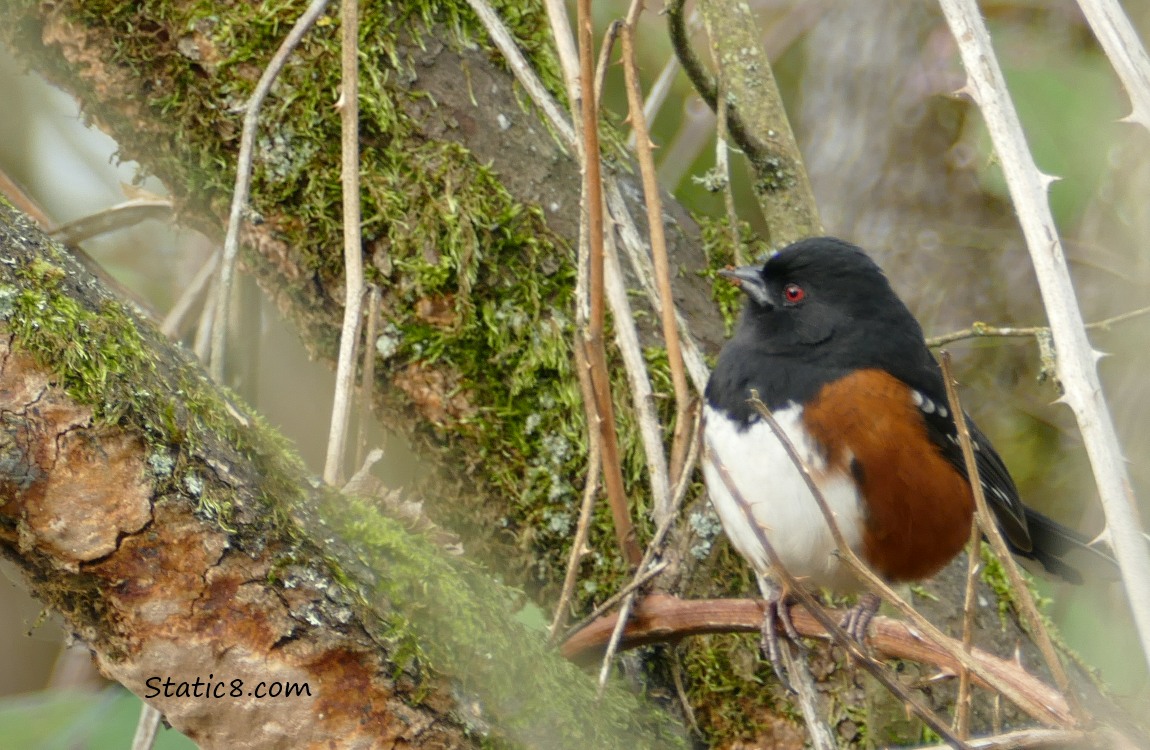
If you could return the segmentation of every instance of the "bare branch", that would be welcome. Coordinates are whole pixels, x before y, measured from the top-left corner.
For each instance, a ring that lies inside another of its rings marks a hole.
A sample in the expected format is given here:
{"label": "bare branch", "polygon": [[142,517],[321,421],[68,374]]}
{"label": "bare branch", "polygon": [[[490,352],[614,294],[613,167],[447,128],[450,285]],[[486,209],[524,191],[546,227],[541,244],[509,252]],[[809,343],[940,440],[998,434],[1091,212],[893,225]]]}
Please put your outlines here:
{"label": "bare branch", "polygon": [[1092,466],[1110,540],[1122,574],[1126,594],[1141,641],[1144,658],[1150,666],[1150,556],[1122,452],[1096,370],[1097,355],[1089,343],[1063,251],[1046,196],[1051,177],[1040,172],[1034,162],[975,0],[941,0],[941,5],[959,49],[968,75],[967,89],[982,110],[1020,220],[1045,305],[1056,350],[1057,375],[1065,390],[1062,399],[1074,412]]}
{"label": "bare branch", "polygon": [[[1050,334],[1051,329],[1047,326],[1011,327],[993,326],[976,321],[971,327],[957,331],[928,338],[926,343],[931,347],[938,347],[956,341],[973,338],[988,337],[1037,337]],[[1107,330],[1112,326],[1150,313],[1150,306],[1130,311],[1098,321],[1086,324],[1087,330]]]}
{"label": "bare branch", "polygon": [[[636,605],[624,634],[622,648],[632,648],[653,643],[672,641],[695,635],[739,632],[746,633],[758,632],[762,623],[765,603],[760,599],[731,599],[685,600],[666,594],[649,594]],[[995,656],[975,647],[967,659],[979,665],[972,673],[977,684],[989,689],[1026,695],[1028,704],[1042,707],[1041,722],[1063,727],[1072,726],[1073,718],[1063,696],[1054,688],[1026,671],[1015,661]],[[879,615],[872,620],[866,644],[881,658],[908,660],[932,665],[956,674],[962,663],[952,655],[963,650],[960,642],[945,636],[941,644],[925,638],[920,628],[910,623]],[[563,644],[561,651],[568,658],[583,665],[597,660],[615,624],[613,614],[596,621],[579,631]],[[792,608],[792,621],[802,636],[838,642],[813,611],[803,604]],[[842,613],[817,608],[831,623],[837,622]]]}
{"label": "bare branch", "polygon": [[[968,550],[963,609],[962,646],[967,653],[972,652],[975,615],[976,583],[980,557],[976,552],[980,548],[981,538],[978,523],[972,523]],[[969,731],[972,701],[970,671],[964,666],[959,669],[959,683],[954,722],[956,734],[965,739],[969,737]],[[954,414],[961,413],[955,408]]]}
{"label": "bare branch", "polygon": [[[1057,685],[1066,697],[1072,709],[1080,720],[1085,718],[1070,685],[1069,678],[1054,649],[1053,643],[1038,610],[1030,590],[1024,580],[1000,530],[987,505],[969,430],[951,371],[949,352],[943,351],[941,358],[941,364],[947,396],[957,429],[967,474],[975,502],[977,525],[990,541],[993,550],[1006,571],[1024,620],[1031,635],[1035,640]],[[978,550],[976,544],[972,544],[969,554],[974,559]]]}
{"label": "bare branch", "polygon": [[216,248],[196,272],[193,277],[184,288],[180,296],[165,316],[160,325],[160,329],[169,339],[178,337],[180,328],[184,318],[191,309],[197,299],[203,294],[218,266],[221,254],[220,250]]}
{"label": "bare branch", "polygon": [[1125,88],[1132,104],[1132,110],[1123,120],[1129,122],[1135,122],[1150,130],[1150,59],[1136,32],[1117,0],[1079,0],[1078,4]]}
{"label": "bare branch", "polygon": [[216,293],[209,362],[210,375],[218,382],[222,382],[224,371],[225,345],[231,293],[239,247],[239,234],[250,191],[253,155],[260,108],[276,78],[295,48],[326,8],[328,0],[314,0],[296,22],[261,75],[251,96],[245,106],[239,153],[237,160],[235,186],[233,192]]}
{"label": "bare branch", "polygon": [[[622,52],[631,123],[637,136],[637,151],[643,183],[651,245],[660,297],[662,302],[661,321],[676,402],[676,414],[669,472],[670,476],[679,477],[685,462],[687,447],[690,398],[676,321],[665,235],[662,203],[639,86],[634,46],[634,29],[630,21],[622,29]],[[663,504],[656,504],[654,509],[656,521],[661,523],[670,511],[668,494]]]}
{"label": "bare branch", "polygon": [[363,254],[361,231],[361,201],[359,179],[358,35],[359,23],[358,0],[341,0],[341,92],[339,102],[341,118],[341,183],[342,191],[344,278],[345,299],[331,420],[323,475],[326,482],[334,486],[340,484],[348,424],[354,393],[355,364],[362,314],[364,283]]}
{"label": "bare branch", "polygon": [[770,243],[778,247],[821,232],[821,223],[808,177],[776,84],[768,57],[759,40],[754,16],[748,4],[739,0],[708,0],[699,4],[718,72],[728,93],[728,126],[733,137],[738,138],[737,122],[750,134],[746,143],[740,142],[756,175],[752,186],[768,227]]}
{"label": "bare branch", "polygon": [[596,102],[593,95],[586,94],[594,91],[593,32],[590,14],[590,0],[581,0],[578,4],[578,38],[583,96],[581,100],[583,143],[584,210],[587,216],[587,243],[590,249],[589,280],[590,310],[586,329],[581,333],[587,353],[596,404],[598,424],[588,424],[588,430],[598,430],[600,434],[604,481],[614,520],[617,540],[624,559],[631,565],[637,565],[642,555],[636,540],[621,470],[614,414],[603,339],[605,313],[604,298],[604,219]]}
{"label": "bare branch", "polygon": [[375,343],[377,336],[377,328],[382,302],[382,292],[377,284],[369,284],[367,292],[366,329],[364,334],[360,384],[358,399],[362,413],[358,422],[356,442],[355,465],[360,466],[364,464],[367,447],[368,414],[372,411],[375,378],[375,365],[377,353]]}

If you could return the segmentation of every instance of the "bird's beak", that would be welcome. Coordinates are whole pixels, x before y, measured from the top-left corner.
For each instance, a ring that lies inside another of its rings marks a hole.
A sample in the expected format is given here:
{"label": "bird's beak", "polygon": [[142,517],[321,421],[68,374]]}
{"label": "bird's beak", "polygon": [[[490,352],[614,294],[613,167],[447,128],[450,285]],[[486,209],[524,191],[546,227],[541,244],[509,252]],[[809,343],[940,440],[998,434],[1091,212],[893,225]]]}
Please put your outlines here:
{"label": "bird's beak", "polygon": [[720,269],[718,274],[730,280],[731,283],[738,287],[755,302],[764,307],[773,307],[761,275],[761,269],[756,266],[743,266],[738,268]]}

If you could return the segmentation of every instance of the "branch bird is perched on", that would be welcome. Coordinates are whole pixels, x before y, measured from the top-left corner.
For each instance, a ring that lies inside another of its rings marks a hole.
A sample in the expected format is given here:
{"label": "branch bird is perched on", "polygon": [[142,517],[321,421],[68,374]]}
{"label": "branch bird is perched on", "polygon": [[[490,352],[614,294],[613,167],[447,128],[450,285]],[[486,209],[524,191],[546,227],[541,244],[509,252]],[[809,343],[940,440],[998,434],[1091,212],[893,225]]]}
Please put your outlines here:
{"label": "branch bird is perched on", "polygon": [[[853,574],[838,556],[829,526],[795,463],[750,400],[756,392],[793,444],[826,501],[847,544],[881,576],[891,581],[919,580],[937,572],[960,551],[970,536],[974,502],[940,368],[927,347],[919,324],[891,288],[882,270],[858,247],[834,238],[811,238],[786,247],[764,264],[721,272],[740,287],[748,299],[733,338],[724,347],[706,389],[704,438],[711,454],[703,463],[708,490],[729,539],[760,576],[769,575],[770,560],[748,518],[758,525],[781,562],[793,576],[813,586],[849,592],[859,589]],[[1039,561],[1049,572],[1072,581],[1081,581],[1078,571],[1060,559],[1072,547],[1106,557],[1083,536],[1024,506],[1006,467],[986,437],[967,416],[982,487],[1004,535],[1015,554]],[[776,593],[769,603],[763,646],[776,671],[782,674],[773,620],[777,616],[791,634],[785,601]],[[866,596],[847,621],[852,634],[861,640],[879,601]]]}

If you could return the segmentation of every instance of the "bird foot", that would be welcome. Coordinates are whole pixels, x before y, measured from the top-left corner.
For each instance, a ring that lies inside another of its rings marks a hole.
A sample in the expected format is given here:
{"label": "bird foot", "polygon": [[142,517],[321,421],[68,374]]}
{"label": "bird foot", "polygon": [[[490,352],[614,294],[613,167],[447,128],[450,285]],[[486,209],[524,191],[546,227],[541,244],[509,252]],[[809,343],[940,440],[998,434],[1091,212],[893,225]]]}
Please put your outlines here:
{"label": "bird foot", "polygon": [[782,657],[784,645],[780,638],[779,630],[776,624],[781,626],[784,637],[800,648],[804,648],[790,615],[790,607],[792,603],[786,593],[773,591],[767,599],[761,630],[761,648],[764,655],[768,660],[778,678],[789,691],[795,692],[789,681]]}
{"label": "bird foot", "polygon": [[849,636],[865,647],[868,628],[881,603],[880,597],[872,593],[866,593],[861,596],[858,603],[847,611],[840,624]]}

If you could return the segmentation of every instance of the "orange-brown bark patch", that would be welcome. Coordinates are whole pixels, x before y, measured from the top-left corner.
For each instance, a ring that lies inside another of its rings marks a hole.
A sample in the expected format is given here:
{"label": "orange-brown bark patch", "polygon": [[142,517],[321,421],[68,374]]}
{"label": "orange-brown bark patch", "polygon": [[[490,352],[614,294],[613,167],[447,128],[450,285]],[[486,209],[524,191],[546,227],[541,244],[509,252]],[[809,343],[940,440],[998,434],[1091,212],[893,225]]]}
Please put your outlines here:
{"label": "orange-brown bark patch", "polygon": [[442,365],[430,365],[420,362],[409,365],[396,374],[393,381],[411,400],[427,420],[441,426],[474,415],[475,410],[466,391],[461,386],[458,374],[444,369]]}

